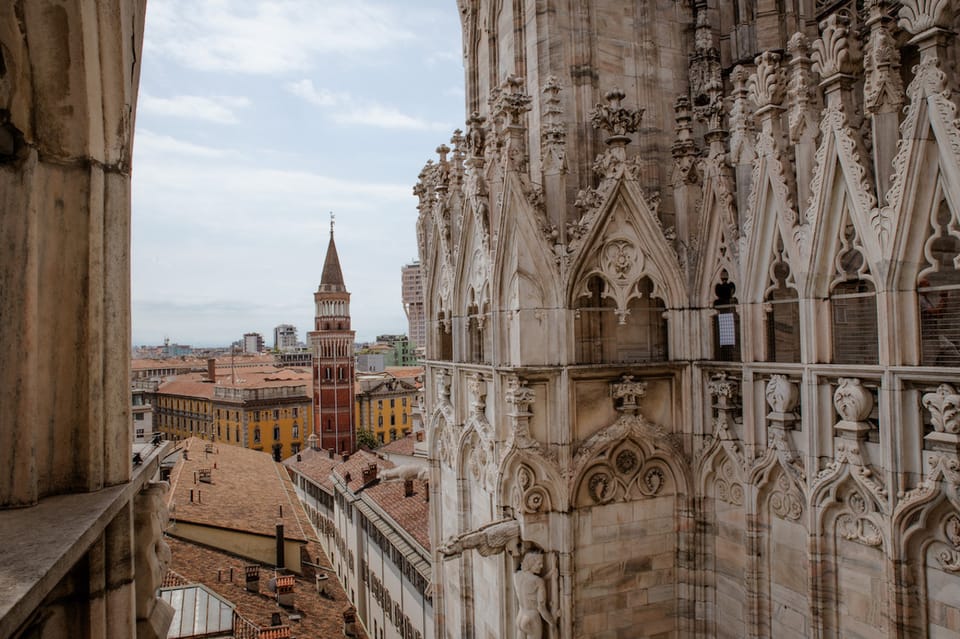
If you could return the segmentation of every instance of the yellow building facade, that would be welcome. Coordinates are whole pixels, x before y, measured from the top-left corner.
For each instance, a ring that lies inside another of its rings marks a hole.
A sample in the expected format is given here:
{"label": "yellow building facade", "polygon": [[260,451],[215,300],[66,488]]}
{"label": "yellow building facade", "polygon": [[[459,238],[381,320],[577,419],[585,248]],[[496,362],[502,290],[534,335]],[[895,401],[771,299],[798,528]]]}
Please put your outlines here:
{"label": "yellow building facade", "polygon": [[387,372],[358,375],[355,391],[355,420],[358,430],[366,430],[372,432],[379,443],[387,443],[406,436],[413,428],[413,410],[420,385],[421,367],[401,367],[395,373]]}
{"label": "yellow building facade", "polygon": [[295,454],[302,450],[313,427],[309,381],[288,375],[283,379],[271,374],[244,373],[244,379],[229,383],[203,382],[199,375],[185,376],[160,385],[156,393],[154,407],[157,429],[168,439],[179,440],[194,436],[207,440],[268,452],[278,461]]}

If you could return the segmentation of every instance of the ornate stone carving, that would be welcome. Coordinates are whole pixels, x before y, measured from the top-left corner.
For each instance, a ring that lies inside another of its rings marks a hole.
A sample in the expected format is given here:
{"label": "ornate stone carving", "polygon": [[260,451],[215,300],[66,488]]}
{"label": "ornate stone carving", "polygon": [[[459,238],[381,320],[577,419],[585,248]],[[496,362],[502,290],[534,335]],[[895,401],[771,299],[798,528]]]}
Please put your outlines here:
{"label": "ornate stone carving", "polygon": [[751,97],[760,111],[772,106],[779,106],[782,102],[785,92],[786,84],[784,72],[780,65],[781,55],[770,51],[766,51],[755,58],[756,72],[750,76],[748,83],[748,89]]}
{"label": "ornate stone carving", "polygon": [[692,117],[689,100],[686,95],[679,96],[675,103],[676,138],[672,146],[672,153],[674,160],[674,170],[672,180],[673,185],[677,187],[688,185],[697,184],[699,180],[697,168],[697,151],[692,135]]}
{"label": "ornate stone carving", "polygon": [[487,381],[480,373],[475,373],[468,376],[467,381],[467,385],[470,397],[470,413],[471,417],[478,417],[485,411],[487,390]]}
{"label": "ornate stone carving", "polygon": [[873,396],[862,384],[858,378],[839,378],[837,388],[834,394],[834,405],[841,419],[835,426],[837,430],[860,439],[864,438],[867,432],[874,427],[867,421],[873,409]]}
{"label": "ornate stone carving", "polygon": [[813,43],[812,58],[814,62],[813,70],[820,75],[823,80],[839,75],[851,75],[857,71],[857,64],[859,60],[859,53],[856,40],[849,31],[850,19],[847,15],[841,12],[831,13],[825,20],[820,22],[821,37]]}
{"label": "ornate stone carving", "polygon": [[773,374],[769,380],[765,389],[765,396],[768,404],[774,413],[791,413],[798,403],[799,399],[799,390],[796,385],[789,380],[785,375]]}
{"label": "ornate stone carving", "polygon": [[518,601],[518,609],[516,621],[518,639],[540,639],[543,635],[543,627],[544,621],[550,627],[550,637],[556,632],[557,621],[560,617],[560,610],[555,600],[552,607],[548,603],[547,580],[556,578],[552,571],[544,577],[539,576],[544,566],[544,556],[540,551],[526,551],[522,559],[520,570],[514,574],[514,586]]}
{"label": "ornate stone carving", "polygon": [[477,112],[473,112],[466,122],[467,127],[466,144],[471,156],[483,160],[485,149],[486,128],[485,125],[486,119],[478,114]]}
{"label": "ornate stone carving", "polygon": [[490,106],[492,114],[495,120],[500,121],[507,127],[521,127],[521,118],[531,107],[532,98],[524,92],[524,79],[515,75],[509,75],[499,87],[491,92]]}
{"label": "ornate stone carving", "polygon": [[778,476],[774,489],[771,491],[769,501],[770,508],[774,515],[782,519],[790,521],[799,521],[803,513],[803,500],[802,496],[786,475],[781,472]]}
{"label": "ornate stone carving", "polygon": [[542,92],[544,96],[543,119],[541,134],[544,153],[544,172],[566,173],[566,153],[565,149],[566,135],[566,128],[562,118],[563,112],[559,95],[562,88],[558,79],[552,75],[547,78]]}
{"label": "ornate stone carving", "polygon": [[715,483],[717,498],[724,502],[734,505],[739,506],[743,505],[744,491],[736,469],[733,463],[730,459],[724,459],[720,466],[715,479]]}
{"label": "ornate stone carving", "polygon": [[951,0],[902,0],[902,6],[899,12],[899,26],[915,35],[934,28],[947,28],[949,24],[949,10]]}
{"label": "ornate stone carving", "polygon": [[887,25],[887,0],[871,0],[867,6],[869,14],[867,24],[870,28],[870,34],[864,52],[864,68],[865,72],[864,91],[864,108],[869,113],[895,112],[903,105],[904,91],[900,73],[900,54],[898,46]]}
{"label": "ornate stone carving", "polygon": [[950,384],[942,384],[933,392],[925,393],[922,397],[922,405],[930,411],[932,424],[938,433],[960,434],[960,395]]}
{"label": "ornate stone carving", "polygon": [[869,546],[880,546],[884,540],[880,530],[869,516],[874,510],[871,505],[872,501],[856,490],[852,490],[845,496],[846,511],[837,518],[837,533],[845,539]]}
{"label": "ornate stone carving", "polygon": [[816,99],[815,86],[812,75],[809,39],[802,33],[798,32],[788,41],[790,76],[787,94],[789,104],[788,119],[789,138],[792,143],[811,142],[816,138],[818,130],[816,112]]}
{"label": "ornate stone carving", "polygon": [[476,550],[483,558],[506,551],[512,554],[519,554],[520,526],[516,519],[505,519],[489,523],[474,530],[454,536],[449,539],[438,548],[442,557],[447,558],[457,556],[468,550]]}
{"label": "ornate stone carving", "polygon": [[950,384],[941,384],[935,391],[926,393],[921,398],[922,405],[929,411],[934,432],[927,434],[924,438],[934,450],[949,452],[955,455],[960,454],[960,396]]}
{"label": "ornate stone carving", "polygon": [[646,393],[646,382],[640,381],[635,381],[632,375],[624,375],[620,381],[611,384],[611,395],[615,401],[620,399],[620,403],[615,403],[615,408],[622,413],[634,415],[638,414],[639,410],[639,403]]}
{"label": "ornate stone carving", "polygon": [[526,514],[546,513],[552,510],[554,506],[550,491],[545,483],[539,480],[537,474],[531,466],[521,463],[514,473],[514,486],[511,498],[511,504],[515,512]]}
{"label": "ornate stone carving", "polygon": [[755,145],[756,129],[753,116],[753,109],[750,104],[748,83],[750,76],[749,72],[742,66],[737,65],[731,73],[730,80],[733,86],[732,93],[732,105],[729,116],[730,138],[730,163],[735,165],[740,164],[751,164],[755,157]]}
{"label": "ornate stone carving", "polygon": [[591,124],[596,128],[604,130],[608,133],[607,144],[622,143],[629,141],[629,134],[635,133],[639,129],[644,109],[632,109],[622,106],[622,100],[626,97],[624,92],[617,87],[605,94],[607,104],[597,103],[594,109],[589,113]]}
{"label": "ornate stone carving", "polygon": [[136,576],[135,585],[137,627],[138,638],[158,639],[167,636],[167,630],[174,615],[174,609],[156,596],[171,559],[171,552],[164,539],[164,533],[169,517],[165,498],[170,486],[165,482],[151,482],[146,484],[135,499],[135,517],[134,524],[137,542],[135,549],[134,563]]}

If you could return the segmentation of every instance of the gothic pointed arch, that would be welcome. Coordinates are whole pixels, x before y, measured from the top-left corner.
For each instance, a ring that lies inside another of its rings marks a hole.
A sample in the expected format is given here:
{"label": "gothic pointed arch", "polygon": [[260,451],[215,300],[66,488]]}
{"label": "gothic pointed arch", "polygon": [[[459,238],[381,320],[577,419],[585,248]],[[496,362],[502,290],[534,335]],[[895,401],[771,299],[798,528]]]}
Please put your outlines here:
{"label": "gothic pointed arch", "polygon": [[635,180],[622,176],[609,191],[609,195],[593,210],[584,215],[574,231],[571,243],[570,277],[567,283],[566,297],[569,304],[575,306],[578,298],[585,294],[588,282],[594,274],[604,280],[611,289],[606,295],[615,300],[617,313],[626,313],[629,301],[638,295],[637,285],[642,278],[648,277],[653,285],[653,294],[663,300],[667,308],[674,309],[687,307],[686,289],[675,252],[666,239],[654,209],[650,206]]}
{"label": "gothic pointed arch", "polygon": [[719,281],[721,272],[725,270],[738,288],[742,289],[742,275],[739,246],[740,240],[732,185],[722,156],[715,156],[704,163],[703,190],[699,215],[699,226],[702,230],[694,286],[695,306],[704,307],[711,305],[714,298],[714,288]]}
{"label": "gothic pointed arch", "polygon": [[515,516],[540,515],[550,512],[566,512],[569,507],[569,500],[556,462],[543,455],[539,450],[523,449],[512,449],[506,456],[500,466],[498,492],[500,504],[511,507]]}
{"label": "gothic pointed arch", "polygon": [[551,309],[559,304],[559,271],[556,257],[548,246],[543,224],[537,222],[544,219],[543,212],[536,209],[527,196],[515,172],[508,172],[505,179],[503,202],[497,232],[498,241],[493,260],[494,267],[492,277],[493,290],[501,291],[500,308],[514,310],[519,310],[518,302],[523,301],[524,308],[538,303]]}
{"label": "gothic pointed arch", "polygon": [[927,233],[927,215],[916,215],[915,211],[930,211],[934,198],[934,184],[938,185],[955,219],[960,213],[960,128],[957,121],[957,107],[950,97],[945,75],[937,58],[927,57],[920,62],[907,89],[909,100],[901,127],[898,151],[893,161],[893,179],[882,213],[890,222],[892,230],[885,256],[893,258],[887,286],[892,290],[910,290],[914,285],[916,265],[923,263],[922,252]]}

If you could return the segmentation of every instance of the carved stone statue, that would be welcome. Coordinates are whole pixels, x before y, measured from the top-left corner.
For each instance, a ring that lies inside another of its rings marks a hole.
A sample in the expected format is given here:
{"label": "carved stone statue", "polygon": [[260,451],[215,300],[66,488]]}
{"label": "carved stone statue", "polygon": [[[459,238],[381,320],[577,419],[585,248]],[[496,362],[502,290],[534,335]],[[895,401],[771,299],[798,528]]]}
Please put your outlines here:
{"label": "carved stone statue", "polygon": [[135,556],[136,578],[135,588],[138,637],[157,639],[165,637],[174,613],[172,607],[156,595],[171,560],[171,552],[163,537],[164,530],[168,522],[168,511],[165,504],[165,496],[169,489],[167,482],[149,482],[136,497],[134,526],[138,540]]}
{"label": "carved stone statue", "polygon": [[543,622],[545,621],[551,628],[555,628],[559,615],[559,611],[551,611],[547,604],[547,590],[545,578],[540,576],[544,563],[543,553],[535,551],[529,551],[524,556],[521,563],[521,569],[514,574],[514,584],[518,599],[517,630],[519,639],[541,639],[543,635]]}
{"label": "carved stone statue", "polygon": [[505,551],[516,552],[519,541],[520,529],[519,523],[512,518],[491,523],[481,527],[476,530],[453,537],[439,548],[441,554],[446,557],[458,555],[468,549],[476,549],[481,556],[485,557]]}
{"label": "carved stone statue", "polygon": [[379,472],[379,478],[381,482],[400,481],[411,479],[416,479],[425,481],[429,480],[429,468],[424,467],[416,464],[404,464],[391,469],[384,469]]}

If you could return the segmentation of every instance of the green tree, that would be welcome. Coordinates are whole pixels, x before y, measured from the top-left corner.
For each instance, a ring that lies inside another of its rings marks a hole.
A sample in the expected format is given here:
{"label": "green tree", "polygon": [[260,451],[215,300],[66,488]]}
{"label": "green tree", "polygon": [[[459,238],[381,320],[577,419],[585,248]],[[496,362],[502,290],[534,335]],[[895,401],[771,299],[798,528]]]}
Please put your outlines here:
{"label": "green tree", "polygon": [[364,429],[359,429],[357,432],[357,444],[359,448],[375,449],[380,445],[374,433],[370,430]]}

